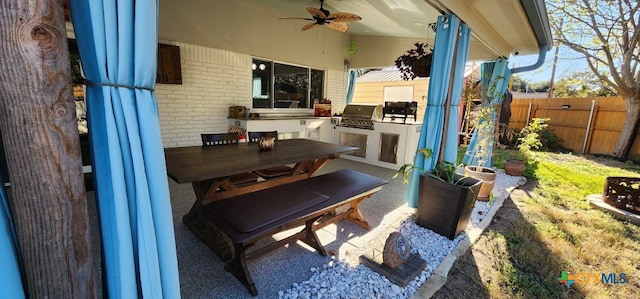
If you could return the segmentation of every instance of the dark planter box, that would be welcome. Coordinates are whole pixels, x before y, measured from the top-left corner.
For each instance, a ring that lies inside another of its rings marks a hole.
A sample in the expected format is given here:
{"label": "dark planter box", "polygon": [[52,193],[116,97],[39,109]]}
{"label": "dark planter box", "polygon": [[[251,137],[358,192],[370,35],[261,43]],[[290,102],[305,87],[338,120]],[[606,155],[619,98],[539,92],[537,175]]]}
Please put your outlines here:
{"label": "dark planter box", "polygon": [[456,181],[465,178],[458,184],[452,184],[421,174],[419,188],[419,194],[417,216],[417,224],[431,230],[452,240],[461,232],[466,228],[468,222],[475,203],[482,181],[473,178],[456,175]]}

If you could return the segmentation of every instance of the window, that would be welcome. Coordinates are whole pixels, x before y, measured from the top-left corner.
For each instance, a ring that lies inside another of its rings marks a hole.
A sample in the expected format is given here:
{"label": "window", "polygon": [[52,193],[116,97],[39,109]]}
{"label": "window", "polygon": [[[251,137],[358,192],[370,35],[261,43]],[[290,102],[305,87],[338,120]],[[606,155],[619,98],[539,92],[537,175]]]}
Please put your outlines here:
{"label": "window", "polygon": [[258,59],[253,59],[252,68],[252,95],[253,101],[252,108],[284,108],[311,109],[314,102],[323,99],[324,91],[324,71],[301,66],[292,65],[264,60]]}

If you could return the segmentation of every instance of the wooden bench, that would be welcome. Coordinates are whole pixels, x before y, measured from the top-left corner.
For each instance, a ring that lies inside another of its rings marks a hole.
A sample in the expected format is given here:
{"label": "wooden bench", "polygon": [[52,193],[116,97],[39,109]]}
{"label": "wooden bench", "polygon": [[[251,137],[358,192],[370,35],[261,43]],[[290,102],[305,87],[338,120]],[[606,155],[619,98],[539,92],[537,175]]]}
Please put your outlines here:
{"label": "wooden bench", "polygon": [[[343,219],[349,220],[368,230],[371,228],[359,211],[358,205],[383,187],[389,181],[351,170],[341,170],[304,180],[234,197],[204,205],[199,211],[207,226],[207,230],[220,229],[233,245],[233,258],[225,264],[225,268],[244,284],[253,296],[257,296],[257,290],[248,270],[246,262],[263,255],[284,245],[300,240],[315,249],[320,254],[326,257],[327,253],[316,235],[317,230]],[[301,231],[284,239],[248,252],[257,240],[299,225],[305,225]]]}

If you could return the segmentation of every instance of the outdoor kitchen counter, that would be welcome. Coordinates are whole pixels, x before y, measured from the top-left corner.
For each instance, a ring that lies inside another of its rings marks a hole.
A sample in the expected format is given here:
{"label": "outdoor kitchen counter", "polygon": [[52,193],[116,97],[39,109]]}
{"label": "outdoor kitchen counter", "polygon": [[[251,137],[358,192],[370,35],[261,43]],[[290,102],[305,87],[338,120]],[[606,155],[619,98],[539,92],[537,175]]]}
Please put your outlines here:
{"label": "outdoor kitchen counter", "polygon": [[331,119],[331,117],[321,117],[301,115],[299,116],[261,116],[257,118],[252,118],[248,119],[244,118],[228,118],[231,120],[248,120],[252,121],[273,120],[289,120],[310,119]]}
{"label": "outdoor kitchen counter", "polygon": [[422,125],[422,123],[415,123],[407,121],[408,123],[384,121],[386,122],[373,121],[373,130],[359,128],[345,127],[337,125],[333,125],[333,143],[358,147],[361,149],[349,155],[343,155],[342,158],[396,170],[406,163],[412,163],[415,155]]}
{"label": "outdoor kitchen counter", "polygon": [[254,120],[250,119],[228,119],[228,124],[230,129],[248,132],[255,131],[278,131],[279,139],[304,138],[327,142],[332,142],[332,130],[332,117],[296,116],[274,116],[272,117],[263,117]]}
{"label": "outdoor kitchen counter", "polygon": [[[355,146],[361,148],[356,153],[342,156],[343,158],[396,170],[404,164],[413,162],[417,146],[422,123],[416,123],[409,119],[405,125],[399,118],[392,122],[388,117],[384,122],[373,121],[374,130],[339,126],[341,117],[315,117],[296,118],[278,117],[276,119],[260,119],[256,120],[236,119],[229,119],[229,127],[247,132],[256,131],[278,131],[279,139],[305,138],[338,144]],[[363,135],[366,136],[364,142],[355,145],[354,140],[361,140]]]}

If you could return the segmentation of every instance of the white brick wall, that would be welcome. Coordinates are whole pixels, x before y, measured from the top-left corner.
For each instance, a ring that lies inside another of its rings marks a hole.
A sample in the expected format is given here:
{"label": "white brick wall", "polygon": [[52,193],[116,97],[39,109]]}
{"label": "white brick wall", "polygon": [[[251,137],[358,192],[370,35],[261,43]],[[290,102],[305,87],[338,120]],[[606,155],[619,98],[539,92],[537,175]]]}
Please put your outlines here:
{"label": "white brick wall", "polygon": [[156,84],[156,94],[159,108],[161,129],[164,146],[169,147],[192,145],[200,144],[200,133],[224,132],[227,130],[227,123],[228,107],[235,105],[249,106],[251,102],[251,56],[232,52],[179,43],[163,42],[180,46],[182,70],[182,84]]}
{"label": "white brick wall", "polygon": [[326,92],[325,90],[326,97],[332,101],[332,113],[341,112],[346,105],[346,90],[348,82],[348,72],[340,70],[328,70],[327,73]]}
{"label": "white brick wall", "polygon": [[[162,137],[164,146],[169,147],[200,145],[200,133],[224,132],[228,130],[227,119],[229,106],[237,105],[251,107],[251,69],[252,57],[249,55],[175,42],[163,41],[163,43],[181,46],[180,50],[182,69],[182,84],[157,84],[155,89],[159,108]],[[333,101],[333,112],[341,111],[345,105],[347,74],[342,70],[327,70],[326,89],[325,96]]]}

